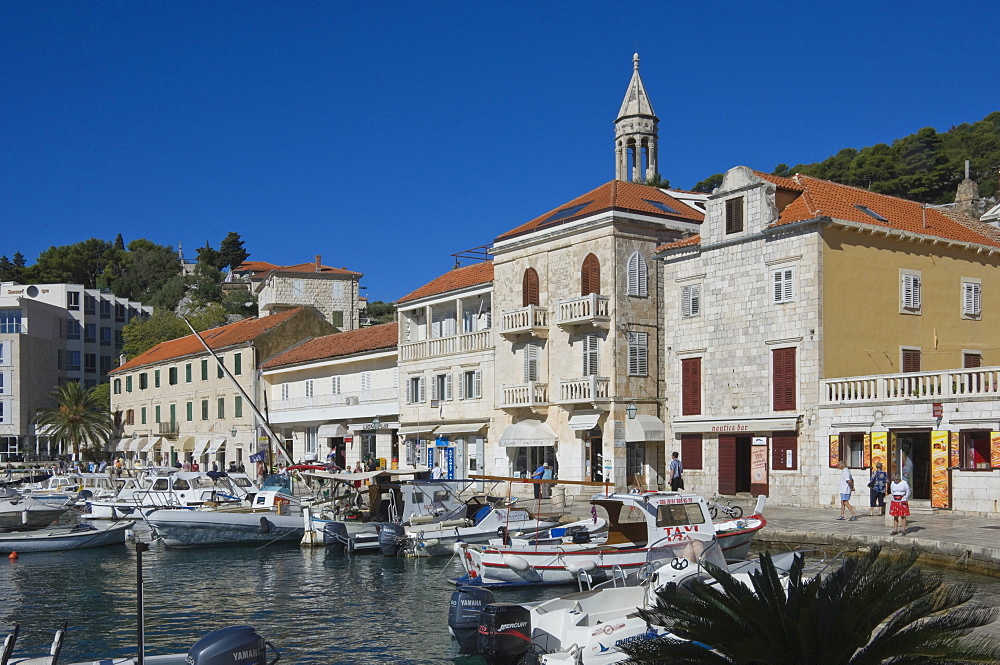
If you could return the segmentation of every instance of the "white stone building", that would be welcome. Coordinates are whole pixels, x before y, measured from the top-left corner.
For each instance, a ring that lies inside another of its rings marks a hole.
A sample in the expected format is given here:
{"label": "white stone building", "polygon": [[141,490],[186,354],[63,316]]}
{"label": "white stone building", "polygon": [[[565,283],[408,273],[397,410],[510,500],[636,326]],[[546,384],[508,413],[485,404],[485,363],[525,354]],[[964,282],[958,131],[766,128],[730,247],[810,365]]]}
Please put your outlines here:
{"label": "white stone building", "polygon": [[493,265],[488,261],[450,271],[400,299],[397,303],[399,330],[400,421],[401,463],[432,466],[439,463],[447,478],[462,478],[482,473],[493,411],[494,395]]}
{"label": "white stone building", "polygon": [[36,432],[33,419],[38,408],[52,406],[47,396],[58,384],[76,380],[89,388],[108,381],[108,374],[116,364],[122,348],[121,330],[132,318],[150,316],[151,308],[97,289],[86,289],[82,285],[64,284],[23,285],[13,282],[2,282],[0,286],[0,462],[25,456],[46,459],[66,452]]}
{"label": "white stone building", "polygon": [[394,322],[307,340],[270,360],[263,365],[263,379],[266,385],[269,418],[273,429],[283,437],[285,447],[296,460],[330,462],[341,468],[352,468],[370,458],[381,460],[386,467],[399,462],[399,385],[397,361],[398,325]]}

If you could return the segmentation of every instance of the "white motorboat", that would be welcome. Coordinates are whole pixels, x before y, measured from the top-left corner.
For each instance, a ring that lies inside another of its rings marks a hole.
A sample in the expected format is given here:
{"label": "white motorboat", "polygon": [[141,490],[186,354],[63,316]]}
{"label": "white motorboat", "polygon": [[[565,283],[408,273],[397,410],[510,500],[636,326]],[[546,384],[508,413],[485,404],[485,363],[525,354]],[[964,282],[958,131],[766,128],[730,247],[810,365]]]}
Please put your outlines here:
{"label": "white motorboat", "polygon": [[4,533],[0,533],[0,553],[56,552],[120,544],[124,544],[129,523],[122,523],[106,525],[98,525],[84,523],[71,526],[51,526],[31,531]]}
{"label": "white motorboat", "polygon": [[165,508],[191,508],[201,506],[240,505],[252,494],[257,493],[257,488],[246,474],[230,474],[223,472],[193,472],[179,471],[173,468],[158,468],[146,470],[133,477],[126,478],[115,497],[107,500],[91,499],[86,505],[88,519],[143,519],[153,510]]}
{"label": "white motorboat", "polygon": [[716,524],[712,522],[705,500],[699,495],[670,492],[649,492],[597,495],[591,499],[593,519],[598,520],[598,511],[607,515],[607,531],[594,540],[587,534],[565,536],[558,542],[542,542],[525,539],[494,540],[482,547],[458,542],[455,546],[460,553],[467,573],[457,583],[467,585],[525,585],[574,583],[583,572],[598,581],[610,579],[616,567],[626,571],[644,566],[649,547],[655,543],[682,539],[694,532],[717,535],[725,558],[729,560],[745,559],[755,534],[767,524],[762,514],[764,497],[759,497],[755,514],[747,518]]}
{"label": "white motorboat", "polygon": [[53,475],[41,482],[24,485],[18,491],[22,494],[31,498],[58,506],[67,505],[77,500],[85,486],[85,481],[83,474],[75,473]]}
{"label": "white motorboat", "polygon": [[[706,562],[727,570],[738,580],[751,587],[750,574],[760,566],[756,561],[727,565],[716,537],[706,533],[690,532],[681,540],[672,541],[648,550],[648,558],[636,584],[626,584],[622,576],[594,589],[570,594],[532,604],[486,603],[479,615],[474,650],[468,628],[475,619],[476,609],[473,604],[465,604],[473,610],[462,613],[462,599],[460,594],[448,624],[466,651],[479,651],[488,665],[515,665],[530,651],[532,663],[555,665],[610,665],[626,658],[620,646],[633,641],[660,637],[668,633],[661,627],[651,626],[636,613],[637,608],[651,608],[655,603],[659,593],[688,593],[691,586],[698,584],[717,584],[705,569]],[[798,554],[789,553],[774,559],[778,571],[787,572]],[[490,593],[483,588],[474,591]]]}
{"label": "white motorboat", "polygon": [[56,505],[25,496],[11,490],[1,490],[0,495],[0,532],[11,531],[29,531],[49,526],[69,509],[67,505]]}
{"label": "white motorboat", "polygon": [[[279,659],[279,654],[273,645],[257,634],[251,626],[232,626],[210,632],[199,640],[186,652],[167,655],[143,655],[143,659],[123,658],[103,659],[70,665],[136,665],[141,662],[151,665],[219,665],[223,663],[245,665],[274,665]],[[14,658],[13,654],[20,631],[20,626],[15,624],[13,631],[5,638],[0,656],[0,663],[7,665],[53,665],[57,663],[65,638],[68,626],[64,623],[61,629],[56,631],[48,655],[38,658]],[[268,648],[275,657],[268,662]]]}

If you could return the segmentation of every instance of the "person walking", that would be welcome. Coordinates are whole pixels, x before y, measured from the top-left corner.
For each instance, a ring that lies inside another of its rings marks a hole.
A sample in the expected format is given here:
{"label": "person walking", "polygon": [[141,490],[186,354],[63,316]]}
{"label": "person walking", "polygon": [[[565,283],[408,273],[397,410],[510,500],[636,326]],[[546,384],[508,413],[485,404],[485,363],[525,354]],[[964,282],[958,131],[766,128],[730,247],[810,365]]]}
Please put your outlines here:
{"label": "person walking", "polygon": [[845,520],[845,509],[851,513],[850,521],[856,521],[858,517],[850,503],[850,499],[854,489],[854,481],[850,470],[845,462],[841,461],[839,465],[841,472],[841,477],[839,489],[841,505],[840,510],[840,515],[837,520]]}
{"label": "person walking", "polygon": [[[911,489],[909,484],[905,479],[901,478],[900,474],[896,473],[889,488],[891,499],[889,512],[893,519],[893,529],[889,535],[905,535],[907,530],[907,518],[910,513],[908,502],[911,495]],[[898,529],[900,520],[902,528]]]}
{"label": "person walking", "polygon": [[[543,476],[548,463],[546,462],[535,470],[531,477],[533,479],[538,480],[542,479]],[[540,499],[541,497],[542,483],[533,483],[534,493],[534,499]]]}
{"label": "person walking", "polygon": [[885,497],[889,480],[887,472],[883,471],[883,462],[877,462],[875,470],[868,484],[870,491],[870,509],[869,516],[875,516],[875,509],[879,506],[881,515],[885,515]]}
{"label": "person walking", "polygon": [[442,478],[443,471],[439,463],[435,462],[434,466],[431,473],[431,478],[435,480]]}
{"label": "person walking", "polygon": [[[554,477],[554,470],[551,464],[547,462],[544,465],[544,471],[542,477],[543,480],[552,480]],[[552,493],[552,483],[545,483],[543,486],[543,498],[550,498]]]}
{"label": "person walking", "polygon": [[670,476],[670,483],[671,491],[676,492],[680,489],[684,489],[684,485],[682,477],[683,467],[681,462],[679,459],[679,455],[676,451],[671,454],[672,458],[669,464]]}

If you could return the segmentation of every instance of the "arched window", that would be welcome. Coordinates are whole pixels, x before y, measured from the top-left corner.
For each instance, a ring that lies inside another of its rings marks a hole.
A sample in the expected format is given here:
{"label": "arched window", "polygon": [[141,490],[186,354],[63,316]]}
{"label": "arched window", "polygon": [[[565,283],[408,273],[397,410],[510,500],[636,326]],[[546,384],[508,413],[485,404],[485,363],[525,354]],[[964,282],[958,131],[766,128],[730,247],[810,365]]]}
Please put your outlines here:
{"label": "arched window", "polygon": [[522,283],[522,306],[526,307],[530,305],[539,305],[539,280],[537,272],[532,268],[527,268],[524,273]]}
{"label": "arched window", "polygon": [[648,270],[646,262],[639,252],[634,252],[628,260],[627,269],[627,295],[644,297],[648,295]]}
{"label": "arched window", "polygon": [[584,259],[581,272],[581,295],[600,294],[600,263],[595,255],[591,253]]}

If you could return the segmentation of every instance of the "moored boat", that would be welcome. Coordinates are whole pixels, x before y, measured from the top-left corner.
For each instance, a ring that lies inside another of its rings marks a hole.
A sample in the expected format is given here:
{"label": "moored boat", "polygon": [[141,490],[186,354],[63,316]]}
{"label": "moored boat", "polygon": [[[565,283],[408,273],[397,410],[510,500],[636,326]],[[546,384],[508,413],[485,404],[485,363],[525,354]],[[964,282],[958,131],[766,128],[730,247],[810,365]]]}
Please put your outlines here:
{"label": "moored boat", "polygon": [[508,585],[566,584],[575,582],[584,574],[596,582],[610,579],[617,568],[626,571],[643,566],[650,547],[685,538],[687,534],[695,532],[717,535],[725,559],[734,560],[745,558],[754,536],[767,523],[762,514],[764,497],[759,498],[755,514],[747,518],[717,525],[712,522],[705,500],[699,495],[670,492],[649,492],[593,496],[591,501],[596,521],[598,510],[607,514],[607,533],[589,542],[573,542],[573,538],[565,537],[559,542],[534,542],[525,539],[495,540],[484,546],[457,544],[467,574],[458,580],[458,584]]}
{"label": "moored boat", "polygon": [[106,525],[96,525],[87,523],[70,526],[47,527],[33,531],[4,533],[0,533],[0,553],[55,552],[98,547],[112,545],[125,544],[126,533],[130,525],[125,523]]}
{"label": "moored boat", "polygon": [[49,526],[68,510],[68,505],[55,505],[24,496],[10,490],[3,490],[0,496],[0,532],[11,531],[31,531]]}

